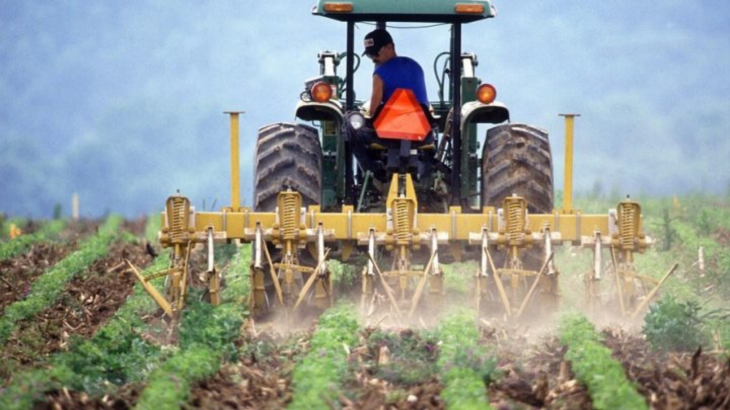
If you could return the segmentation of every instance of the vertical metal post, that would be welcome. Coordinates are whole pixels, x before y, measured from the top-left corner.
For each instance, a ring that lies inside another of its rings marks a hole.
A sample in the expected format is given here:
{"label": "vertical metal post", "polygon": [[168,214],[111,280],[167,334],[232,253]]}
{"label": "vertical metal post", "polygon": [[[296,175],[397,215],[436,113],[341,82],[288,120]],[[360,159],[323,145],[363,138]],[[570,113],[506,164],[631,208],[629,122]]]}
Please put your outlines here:
{"label": "vertical metal post", "polygon": [[[354,21],[347,21],[347,49],[346,72],[346,112],[352,111],[354,107]],[[345,186],[344,201],[345,205],[352,205],[354,202],[354,193],[353,189],[354,181],[354,167],[352,141],[345,141]]]}
{"label": "vertical metal post", "polygon": [[457,205],[461,205],[461,165],[462,157],[460,120],[461,108],[461,23],[454,23],[452,27],[451,61],[452,99],[452,122],[451,126],[453,155],[452,156],[453,165],[451,187],[453,195],[452,202]]}
{"label": "vertical metal post", "polygon": [[224,112],[230,116],[231,161],[231,208],[236,212],[240,207],[240,157],[239,153],[240,149],[239,144],[239,114],[245,113],[243,111],[228,111]]}
{"label": "vertical metal post", "polygon": [[79,197],[78,193],[73,193],[72,198],[72,219],[76,222],[79,218],[80,213],[79,212]]}
{"label": "vertical metal post", "polygon": [[580,116],[580,114],[558,114],[565,118],[565,165],[564,188],[563,209],[563,213],[573,213],[572,201],[573,154],[574,121],[574,118]]}

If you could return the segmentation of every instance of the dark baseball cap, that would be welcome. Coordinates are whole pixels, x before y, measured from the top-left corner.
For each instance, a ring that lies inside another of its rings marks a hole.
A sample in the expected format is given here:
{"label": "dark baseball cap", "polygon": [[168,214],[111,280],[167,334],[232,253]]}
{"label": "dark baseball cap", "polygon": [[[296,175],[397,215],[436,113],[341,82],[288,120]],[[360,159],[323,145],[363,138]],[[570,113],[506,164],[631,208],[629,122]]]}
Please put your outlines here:
{"label": "dark baseball cap", "polygon": [[376,55],[383,46],[393,43],[393,40],[390,34],[384,29],[377,29],[365,35],[364,42],[365,50],[362,55]]}

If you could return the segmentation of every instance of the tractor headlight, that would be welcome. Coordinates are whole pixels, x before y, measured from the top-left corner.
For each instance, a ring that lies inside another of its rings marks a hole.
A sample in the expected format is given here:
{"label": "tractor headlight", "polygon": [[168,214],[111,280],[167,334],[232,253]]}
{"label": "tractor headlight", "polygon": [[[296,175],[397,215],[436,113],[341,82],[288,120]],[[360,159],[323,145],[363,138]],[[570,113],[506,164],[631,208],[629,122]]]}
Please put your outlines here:
{"label": "tractor headlight", "polygon": [[351,126],[353,129],[358,130],[364,126],[366,122],[366,121],[363,115],[358,113],[353,113],[348,118]]}

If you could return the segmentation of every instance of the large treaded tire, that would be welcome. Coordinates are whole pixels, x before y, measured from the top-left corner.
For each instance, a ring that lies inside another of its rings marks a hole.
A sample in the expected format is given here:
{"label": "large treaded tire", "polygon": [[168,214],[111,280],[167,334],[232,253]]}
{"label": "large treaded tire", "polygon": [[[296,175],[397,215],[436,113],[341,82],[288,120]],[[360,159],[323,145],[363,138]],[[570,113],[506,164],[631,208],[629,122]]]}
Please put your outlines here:
{"label": "large treaded tire", "polygon": [[253,206],[255,211],[264,211],[271,212],[276,209],[278,193],[289,188],[300,193],[302,197],[302,206],[315,205],[321,204],[322,192],[322,151],[317,129],[310,126],[291,123],[275,123],[263,127],[259,129],[255,158]]}
{"label": "large treaded tire", "polygon": [[554,207],[552,157],[548,136],[546,130],[523,124],[508,124],[488,129],[482,155],[482,205],[500,207],[504,198],[516,194],[526,199],[530,213],[551,213]]}

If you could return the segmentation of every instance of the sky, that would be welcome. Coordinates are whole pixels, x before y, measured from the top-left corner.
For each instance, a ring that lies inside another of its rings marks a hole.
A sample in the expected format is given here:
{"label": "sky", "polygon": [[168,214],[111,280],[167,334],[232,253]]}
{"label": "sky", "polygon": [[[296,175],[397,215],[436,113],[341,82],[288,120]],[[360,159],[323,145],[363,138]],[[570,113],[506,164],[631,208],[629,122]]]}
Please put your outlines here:
{"label": "sky", "polygon": [[[179,190],[199,209],[217,209],[230,203],[229,122],[223,111],[241,110],[241,163],[242,203],[251,204],[252,162],[257,130],[268,123],[296,121],[293,114],[305,80],[318,75],[318,51],[345,51],[345,24],[310,14],[314,0],[139,1],[0,0],[0,213],[41,218],[50,216],[57,203],[68,215],[72,193],[79,193],[82,216],[97,217],[113,211],[132,217],[163,209],[165,197]],[[730,192],[730,3],[725,0],[602,1],[566,0],[495,0],[498,17],[464,26],[463,49],[478,55],[477,75],[497,88],[498,98],[510,108],[512,122],[533,124],[550,132],[556,189],[563,185],[563,121],[559,113],[581,113],[576,122],[574,187],[577,192],[599,192],[618,197]],[[437,98],[432,59],[448,48],[448,26],[391,30],[399,54],[416,58],[424,68],[431,99]],[[355,77],[357,99],[368,99],[372,64],[364,60]],[[358,23],[356,45],[373,26]]]}

